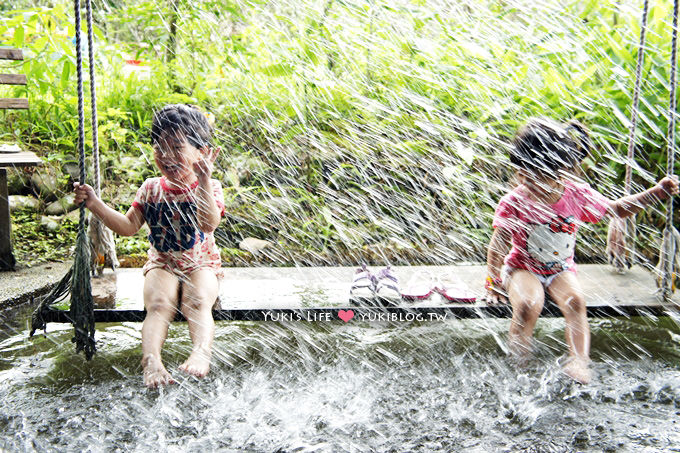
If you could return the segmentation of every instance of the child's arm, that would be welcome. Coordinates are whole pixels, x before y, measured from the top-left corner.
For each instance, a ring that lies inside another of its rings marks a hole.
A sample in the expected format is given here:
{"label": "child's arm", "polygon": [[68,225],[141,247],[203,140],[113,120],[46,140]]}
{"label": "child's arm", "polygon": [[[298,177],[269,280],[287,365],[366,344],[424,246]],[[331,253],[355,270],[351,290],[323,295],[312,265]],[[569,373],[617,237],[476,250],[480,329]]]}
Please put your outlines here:
{"label": "child's arm", "polygon": [[609,210],[612,215],[623,218],[634,215],[649,205],[659,201],[664,200],[671,196],[678,194],[678,176],[674,175],[671,177],[666,177],[661,180],[652,188],[640,193],[623,197],[609,203]]}
{"label": "child's arm", "polygon": [[142,214],[138,209],[131,207],[125,215],[113,209],[105,204],[95,193],[92,187],[86,184],[82,184],[74,183],[75,203],[78,204],[85,202],[86,207],[95,215],[110,229],[116,233],[123,236],[132,236],[140,229],[144,221]]}
{"label": "child's arm", "polygon": [[199,183],[197,191],[197,221],[199,229],[205,233],[211,233],[217,228],[221,220],[220,210],[217,205],[214,194],[210,178],[212,173],[214,163],[221,148],[205,149],[203,158],[194,164],[194,171],[198,179]]}
{"label": "child's arm", "polygon": [[497,303],[503,303],[507,302],[507,296],[503,293],[503,289],[500,283],[501,279],[501,270],[504,259],[508,252],[511,239],[511,232],[501,227],[496,227],[490,241],[487,252],[488,278],[492,281],[487,283],[487,302],[492,304]]}

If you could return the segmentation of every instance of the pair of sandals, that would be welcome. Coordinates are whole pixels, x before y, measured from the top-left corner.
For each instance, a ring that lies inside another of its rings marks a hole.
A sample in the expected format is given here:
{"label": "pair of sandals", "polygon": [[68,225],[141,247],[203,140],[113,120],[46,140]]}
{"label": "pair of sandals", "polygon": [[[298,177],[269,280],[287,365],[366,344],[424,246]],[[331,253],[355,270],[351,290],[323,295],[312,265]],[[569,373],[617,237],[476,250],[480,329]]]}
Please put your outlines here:
{"label": "pair of sandals", "polygon": [[376,274],[371,273],[367,266],[363,265],[355,271],[350,292],[350,303],[353,305],[385,305],[387,306],[394,305],[401,300],[401,295],[399,287],[399,281],[392,271],[390,265],[382,269]]}
{"label": "pair of sandals", "polygon": [[364,264],[355,272],[350,292],[350,302],[354,305],[382,305],[393,306],[402,300],[413,302],[424,301],[437,293],[449,303],[476,303],[476,296],[469,289],[466,284],[453,274],[448,274],[438,277],[426,271],[415,274],[404,288],[400,288],[398,279],[389,266],[381,270],[376,274],[372,274]]}
{"label": "pair of sandals", "polygon": [[453,303],[476,303],[476,296],[463,281],[454,274],[450,273],[439,276],[434,275],[426,270],[415,274],[406,286],[402,291],[402,299],[414,302],[423,301],[429,299],[435,295],[441,296],[446,302]]}

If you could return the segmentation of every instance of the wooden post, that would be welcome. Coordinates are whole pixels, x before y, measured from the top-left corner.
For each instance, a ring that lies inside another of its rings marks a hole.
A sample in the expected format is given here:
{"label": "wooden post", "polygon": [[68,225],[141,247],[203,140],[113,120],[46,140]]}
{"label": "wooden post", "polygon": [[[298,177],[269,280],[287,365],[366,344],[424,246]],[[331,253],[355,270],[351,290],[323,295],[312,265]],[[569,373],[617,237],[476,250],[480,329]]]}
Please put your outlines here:
{"label": "wooden post", "polygon": [[0,270],[4,271],[9,270],[14,270],[15,264],[15,259],[12,253],[11,239],[11,229],[8,192],[7,179],[7,172],[5,168],[0,168]]}

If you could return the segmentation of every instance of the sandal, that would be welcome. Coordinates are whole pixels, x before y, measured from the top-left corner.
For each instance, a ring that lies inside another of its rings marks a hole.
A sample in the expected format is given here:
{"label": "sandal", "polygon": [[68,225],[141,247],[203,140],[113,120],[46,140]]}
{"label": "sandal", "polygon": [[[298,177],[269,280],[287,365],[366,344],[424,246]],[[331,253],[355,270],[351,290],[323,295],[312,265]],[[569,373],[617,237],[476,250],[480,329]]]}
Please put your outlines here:
{"label": "sandal", "polygon": [[404,300],[413,301],[418,301],[427,299],[435,292],[434,277],[427,271],[422,271],[413,275],[413,276],[409,281],[406,286],[401,292],[401,296]]}
{"label": "sandal", "polygon": [[476,296],[460,278],[454,274],[449,273],[438,279],[434,289],[437,292],[449,302],[458,303],[476,303]]}
{"label": "sandal", "polygon": [[362,305],[362,302],[374,300],[376,288],[376,277],[370,273],[365,264],[361,264],[363,265],[355,271],[350,290],[350,303],[354,305]]}
{"label": "sandal", "polygon": [[401,293],[399,287],[399,280],[393,273],[389,265],[385,268],[380,270],[374,277],[377,282],[375,289],[376,295],[384,305],[394,305],[395,301],[399,301],[401,298]]}

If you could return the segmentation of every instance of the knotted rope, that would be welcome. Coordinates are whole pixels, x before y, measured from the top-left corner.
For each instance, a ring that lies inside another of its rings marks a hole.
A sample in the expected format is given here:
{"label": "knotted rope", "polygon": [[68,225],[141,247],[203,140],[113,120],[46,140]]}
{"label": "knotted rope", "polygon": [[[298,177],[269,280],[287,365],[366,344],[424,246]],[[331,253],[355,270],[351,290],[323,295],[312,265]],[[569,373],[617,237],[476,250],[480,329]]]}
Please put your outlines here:
{"label": "knotted rope", "polygon": [[[88,232],[91,251],[91,269],[93,276],[95,272],[101,274],[107,263],[113,270],[119,265],[115,250],[115,243],[112,232],[95,216],[91,215]],[[94,189],[97,196],[101,197],[100,167],[98,139],[97,98],[96,94],[93,28],[91,1],[87,0],[88,48],[90,87],[91,114],[93,145]],[[101,256],[104,262],[100,262]]]}
{"label": "knotted rope", "polygon": [[[619,274],[625,272],[625,267],[630,268],[635,259],[635,238],[636,224],[634,215],[626,219],[614,218],[610,220],[607,242],[607,252],[609,263],[613,265]],[[644,0],[639,45],[637,59],[631,116],[625,173],[624,195],[630,195],[632,183],[632,166],[634,162],[635,135],[637,126],[642,66],[644,62],[644,54],[648,13],[648,0]]]}
{"label": "knotted rope", "polygon": [[[69,290],[69,281],[71,295],[69,317],[74,327],[75,336],[72,340],[76,343],[76,352],[84,351],[87,361],[91,359],[96,350],[95,340],[94,305],[91,290],[90,274],[89,270],[90,262],[90,251],[85,229],[86,219],[85,204],[81,203],[79,222],[76,243],[74,265],[48,296],[42,302],[32,315],[31,337],[37,329],[46,329],[44,315],[55,302],[65,297]],[[81,7],[80,0],[74,0],[76,44],[78,92],[78,122],[79,175],[81,183],[86,180],[85,156],[84,145],[85,140],[81,38]],[[86,0],[89,7],[90,0]],[[91,21],[87,24],[91,27]]]}
{"label": "knotted rope", "polygon": [[[673,225],[673,196],[667,199],[666,218],[659,264],[659,269],[662,273],[661,286],[661,294],[664,300],[669,300],[675,287],[674,282],[679,265],[678,248],[680,235]],[[677,33],[679,0],[674,0],[672,35],[672,43],[670,69],[670,86],[669,119],[667,138],[667,165],[666,172],[667,176],[672,176],[674,172],[676,96],[677,42]]]}

